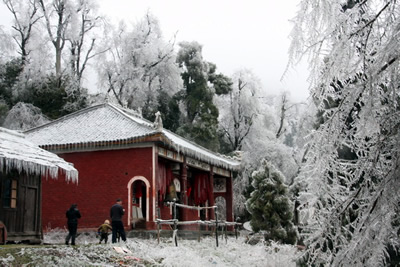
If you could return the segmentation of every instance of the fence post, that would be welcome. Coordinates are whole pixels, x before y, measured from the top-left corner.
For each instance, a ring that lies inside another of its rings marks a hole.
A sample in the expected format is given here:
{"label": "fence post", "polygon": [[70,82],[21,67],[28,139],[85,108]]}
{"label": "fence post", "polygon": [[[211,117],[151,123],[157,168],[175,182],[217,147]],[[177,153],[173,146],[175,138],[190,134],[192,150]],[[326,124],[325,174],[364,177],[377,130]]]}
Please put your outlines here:
{"label": "fence post", "polygon": [[237,217],[235,221],[235,227],[234,225],[235,232],[235,236],[237,240],[238,238],[238,231],[240,219],[240,217]]}
{"label": "fence post", "polygon": [[200,242],[201,236],[201,224],[199,220],[197,226],[198,224],[198,242]]}
{"label": "fence post", "polygon": [[157,221],[157,236],[158,244],[160,244],[160,223],[161,222]]}
{"label": "fence post", "polygon": [[215,219],[216,222],[214,223],[216,224],[215,229],[216,241],[216,245],[218,248],[218,218],[217,207],[214,207]]}
{"label": "fence post", "polygon": [[175,243],[176,246],[178,246],[177,239],[177,226],[176,211],[176,203],[174,200],[173,204],[174,214],[173,219],[174,217],[174,232],[173,236]]}
{"label": "fence post", "polygon": [[235,231],[235,236],[237,240],[238,238],[238,226],[235,222],[235,227],[234,225],[235,229],[234,227]]}
{"label": "fence post", "polygon": [[228,240],[227,231],[227,227],[228,227],[225,223],[223,230],[224,228],[224,232],[226,244],[227,244],[227,238]]}

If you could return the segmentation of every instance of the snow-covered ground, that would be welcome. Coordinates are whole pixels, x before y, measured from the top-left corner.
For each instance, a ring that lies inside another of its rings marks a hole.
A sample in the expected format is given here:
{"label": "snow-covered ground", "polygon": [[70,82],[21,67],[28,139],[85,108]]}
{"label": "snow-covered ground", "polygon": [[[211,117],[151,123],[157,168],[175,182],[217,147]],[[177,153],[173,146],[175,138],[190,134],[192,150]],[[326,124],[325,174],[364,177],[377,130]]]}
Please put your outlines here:
{"label": "snow-covered ground", "polygon": [[[265,267],[272,266],[296,266],[294,259],[299,255],[295,246],[273,244],[267,247],[261,242],[255,245],[247,244],[245,235],[241,235],[238,239],[231,237],[219,240],[219,246],[216,247],[215,237],[202,238],[200,242],[196,240],[186,240],[178,239],[178,247],[169,239],[164,239],[158,244],[157,239],[145,239],[129,238],[126,243],[108,244],[97,245],[98,240],[94,234],[81,235],[76,239],[77,246],[70,246],[62,245],[66,235],[65,231],[59,230],[45,235],[44,242],[50,246],[26,247],[19,253],[30,257],[33,261],[31,266],[181,266],[194,266],[198,267],[219,266],[261,266]],[[0,266],[12,266],[12,257],[0,259]],[[126,252],[117,252],[114,247],[124,248]]]}

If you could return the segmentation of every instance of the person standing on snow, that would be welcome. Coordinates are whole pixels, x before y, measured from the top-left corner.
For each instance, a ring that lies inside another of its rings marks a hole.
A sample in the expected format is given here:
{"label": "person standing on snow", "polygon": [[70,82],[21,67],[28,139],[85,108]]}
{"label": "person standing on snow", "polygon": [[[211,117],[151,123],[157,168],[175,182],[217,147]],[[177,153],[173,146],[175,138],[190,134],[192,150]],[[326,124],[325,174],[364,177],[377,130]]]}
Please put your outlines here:
{"label": "person standing on snow", "polygon": [[71,245],[75,245],[75,240],[77,232],[78,223],[78,219],[81,218],[81,215],[78,209],[77,208],[77,204],[72,204],[69,210],[66,211],[66,216],[68,220],[67,219],[68,230],[69,232],[66,238],[65,243],[67,245],[69,245],[69,241],[71,238]]}
{"label": "person standing on snow", "polygon": [[115,204],[111,207],[110,211],[110,215],[112,222],[112,243],[116,243],[117,235],[118,232],[120,236],[124,242],[126,241],[126,237],[122,220],[122,216],[124,215],[125,211],[122,206],[122,200],[118,198]]}
{"label": "person standing on snow", "polygon": [[101,244],[102,240],[104,240],[106,245],[108,238],[108,234],[109,230],[112,230],[112,226],[111,228],[109,220],[105,220],[105,222],[101,225],[99,226],[98,231],[100,234],[100,239],[99,244]]}

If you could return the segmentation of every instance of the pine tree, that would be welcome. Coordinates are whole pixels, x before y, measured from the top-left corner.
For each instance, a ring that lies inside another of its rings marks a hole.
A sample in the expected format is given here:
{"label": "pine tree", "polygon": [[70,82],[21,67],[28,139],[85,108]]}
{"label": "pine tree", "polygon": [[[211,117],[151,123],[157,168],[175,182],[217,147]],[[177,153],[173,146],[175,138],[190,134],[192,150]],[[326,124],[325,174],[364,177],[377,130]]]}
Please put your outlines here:
{"label": "pine tree", "polygon": [[20,78],[18,78],[21,73],[23,69],[22,63],[20,59],[13,59],[9,61],[1,64],[0,65],[0,99],[4,100],[5,104],[6,104],[10,107],[11,107],[16,103],[14,99],[13,98],[13,87],[18,80]]}
{"label": "pine tree", "polygon": [[250,224],[255,232],[264,231],[264,236],[266,241],[270,240],[279,241],[283,243],[294,244],[296,240],[296,232],[292,223],[292,209],[287,194],[287,186],[283,183],[284,179],[283,175],[278,171],[269,163],[265,160],[263,160],[259,169],[252,174],[252,186],[255,188],[246,204],[248,210],[252,216]]}
{"label": "pine tree", "polygon": [[219,150],[218,129],[218,109],[213,102],[213,98],[215,94],[226,94],[231,91],[232,82],[229,78],[221,74],[216,74],[216,65],[212,63],[204,61],[202,55],[202,46],[196,42],[182,42],[177,57],[177,61],[179,65],[183,70],[181,74],[183,82],[184,89],[176,94],[180,99],[185,107],[186,122],[178,129],[177,133],[201,145],[213,150]]}

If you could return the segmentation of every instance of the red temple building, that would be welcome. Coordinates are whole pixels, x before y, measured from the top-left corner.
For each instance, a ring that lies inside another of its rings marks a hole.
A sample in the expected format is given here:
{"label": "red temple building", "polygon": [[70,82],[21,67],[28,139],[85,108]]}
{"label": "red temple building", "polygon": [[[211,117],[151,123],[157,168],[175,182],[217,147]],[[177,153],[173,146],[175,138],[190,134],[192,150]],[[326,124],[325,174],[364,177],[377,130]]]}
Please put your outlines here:
{"label": "red temple building", "polygon": [[[67,183],[63,181],[50,179],[42,181],[42,224],[45,230],[66,226],[65,212],[72,203],[77,203],[82,216],[78,224],[79,228],[96,228],[109,217],[109,210],[117,198],[121,198],[126,211],[123,219],[126,228],[140,228],[148,230],[156,229],[156,219],[172,219],[172,211],[166,201],[176,201],[182,204],[206,207],[214,206],[216,197],[223,197],[226,205],[225,221],[233,221],[232,172],[236,170],[240,164],[237,160],[214,153],[183,138],[163,128],[159,113],[154,123],[149,122],[138,116],[131,110],[105,103],[87,108],[25,132],[27,137],[42,148],[56,154],[65,160],[72,163],[79,172],[79,183]],[[180,208],[176,215],[180,221],[201,220],[213,220],[215,215],[211,208],[200,211]],[[191,229],[190,224],[184,229]]]}

